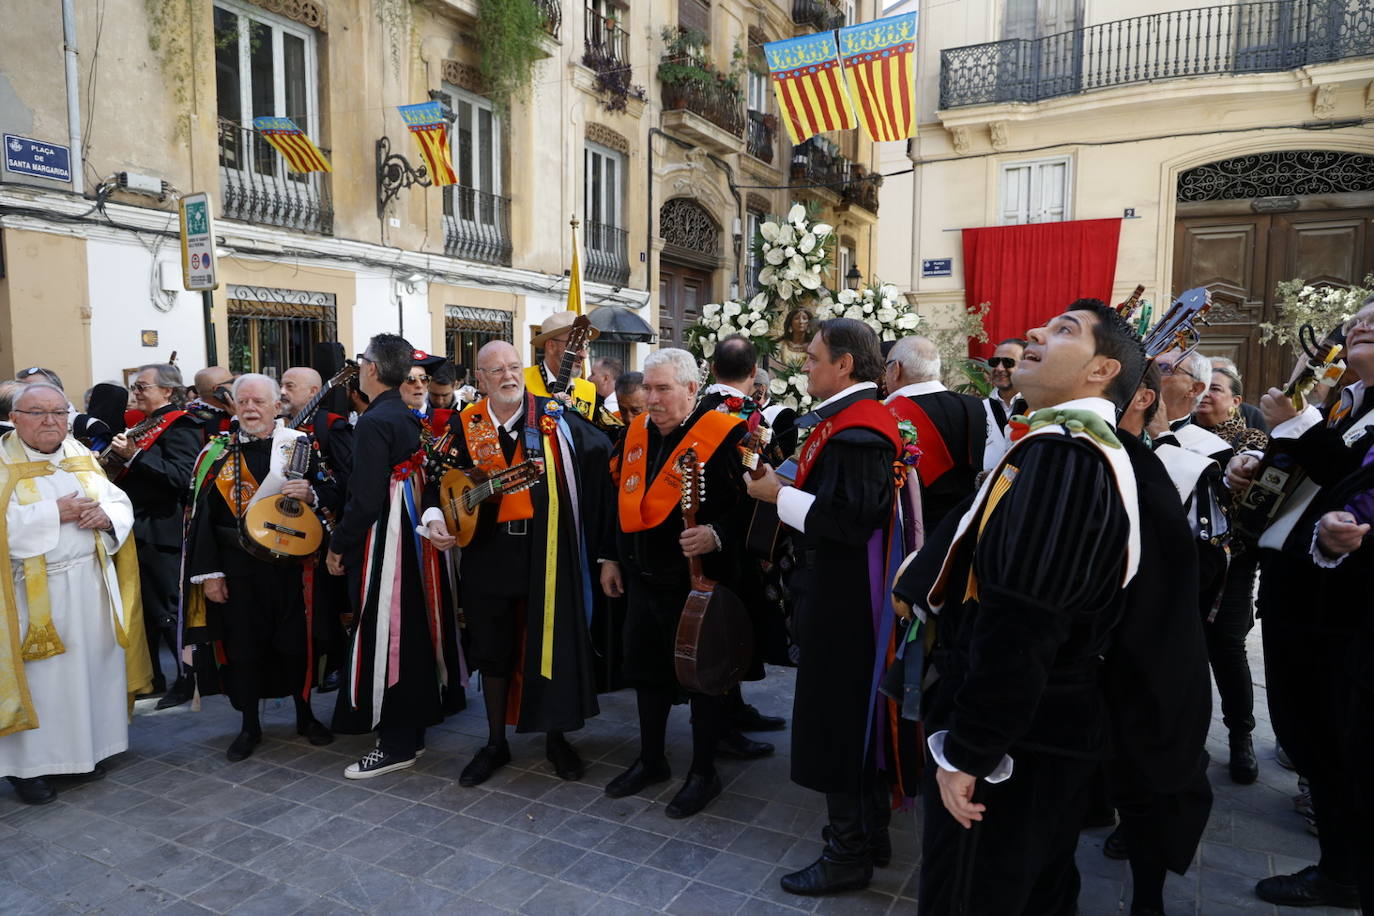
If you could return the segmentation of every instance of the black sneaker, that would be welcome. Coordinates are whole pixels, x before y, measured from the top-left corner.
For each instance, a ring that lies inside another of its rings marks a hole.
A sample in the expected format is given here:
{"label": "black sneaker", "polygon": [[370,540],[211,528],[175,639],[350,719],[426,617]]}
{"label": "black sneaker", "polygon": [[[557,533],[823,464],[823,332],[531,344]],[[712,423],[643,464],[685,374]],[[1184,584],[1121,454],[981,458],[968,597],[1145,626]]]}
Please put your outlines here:
{"label": "black sneaker", "polygon": [[398,770],[414,766],[416,757],[403,758],[387,754],[380,747],[376,747],[365,755],[357,762],[348,766],[344,773],[345,778],[352,779],[366,779],[382,775]]}

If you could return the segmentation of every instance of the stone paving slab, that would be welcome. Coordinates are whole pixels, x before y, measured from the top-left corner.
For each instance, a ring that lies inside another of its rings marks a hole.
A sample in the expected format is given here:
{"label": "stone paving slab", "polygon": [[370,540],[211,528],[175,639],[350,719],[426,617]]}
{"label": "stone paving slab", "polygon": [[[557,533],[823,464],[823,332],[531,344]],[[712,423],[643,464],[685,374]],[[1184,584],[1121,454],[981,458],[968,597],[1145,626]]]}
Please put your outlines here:
{"label": "stone paving slab", "polygon": [[[776,743],[776,755],[756,762],[720,761],[725,793],[702,814],[681,822],[663,816],[691,756],[686,708],[676,709],[669,730],[669,753],[680,778],[628,799],[607,799],[600,789],[637,755],[637,723],[632,692],[602,696],[602,715],[570,738],[587,763],[587,776],[578,784],[559,781],[544,758],[542,735],[511,736],[514,761],[480,788],[459,788],[455,777],[485,739],[481,696],[469,690],[470,709],[428,733],[428,751],[413,770],[367,781],[345,781],[342,769],[372,746],[368,736],[341,736],[329,747],[315,749],[294,734],[290,703],[269,703],[264,718],[265,740],[250,760],[231,765],[222,754],[238,730],[238,717],[221,696],[159,714],[141,700],[131,731],[132,750],[109,761],[105,781],[61,786],[57,803],[32,809],[0,789],[0,913],[319,914],[374,913],[669,914],[789,913],[914,914],[920,847],[913,813],[894,817],[894,859],[867,891],[821,900],[793,897],[778,888],[778,877],[814,859],[824,818],[823,799],[790,783],[787,732],[756,736]],[[1261,782],[1248,788],[1231,785],[1225,771],[1225,732],[1215,718],[1210,743],[1217,803],[1199,857],[1186,877],[1170,876],[1166,896],[1170,914],[1278,913],[1252,895],[1254,881],[1277,870],[1292,871],[1314,860],[1317,845],[1290,804],[1296,778],[1276,765],[1261,683],[1256,687]],[[1085,831],[1079,847],[1083,916],[1123,912],[1129,908],[1129,869],[1100,854],[1107,830]],[[770,714],[790,712],[793,672],[771,668],[766,682],[745,686],[748,700]],[[327,721],[335,696],[316,696],[316,713]],[[1261,673],[1257,639],[1252,638],[1252,668]]]}

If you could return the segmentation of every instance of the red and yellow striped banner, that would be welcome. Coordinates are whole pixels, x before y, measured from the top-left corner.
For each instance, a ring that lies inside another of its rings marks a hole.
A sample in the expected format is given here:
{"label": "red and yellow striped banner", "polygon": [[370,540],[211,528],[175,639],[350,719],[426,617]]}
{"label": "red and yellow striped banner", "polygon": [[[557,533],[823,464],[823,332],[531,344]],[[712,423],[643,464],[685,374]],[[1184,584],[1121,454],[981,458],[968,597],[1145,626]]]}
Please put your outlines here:
{"label": "red and yellow striped banner", "polygon": [[846,79],[859,115],[859,120],[869,137],[876,142],[897,141],[913,136],[916,131],[914,99],[914,57],[916,34],[916,13],[910,13],[843,28],[840,32],[840,51]]}
{"label": "red and yellow striped banner", "polygon": [[332,172],[330,163],[304,132],[289,118],[267,117],[257,117],[253,119],[253,126],[265,140],[283,156],[290,171],[299,173]]}
{"label": "red and yellow striped banner", "polygon": [[397,107],[403,119],[419,145],[433,186],[444,186],[458,184],[458,177],[452,163],[449,141],[448,122],[444,116],[443,106],[434,101]]}
{"label": "red and yellow striped banner", "polygon": [[817,133],[854,128],[856,122],[849,98],[844,88],[834,33],[828,32],[768,43],[764,47],[777,99],[792,142],[796,144]]}

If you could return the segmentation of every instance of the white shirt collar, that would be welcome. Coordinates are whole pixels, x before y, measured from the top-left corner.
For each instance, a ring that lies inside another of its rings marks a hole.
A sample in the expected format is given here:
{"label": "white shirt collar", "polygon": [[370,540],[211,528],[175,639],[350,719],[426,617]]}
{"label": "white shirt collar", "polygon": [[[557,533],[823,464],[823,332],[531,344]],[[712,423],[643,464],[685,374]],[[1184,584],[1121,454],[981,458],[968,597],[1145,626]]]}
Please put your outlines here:
{"label": "white shirt collar", "polygon": [[857,392],[869,389],[877,390],[877,383],[869,382],[861,382],[852,385],[834,395],[812,408],[813,411],[819,410],[824,407],[832,403],[836,402]]}
{"label": "white shirt collar", "polygon": [[1054,410],[1085,410],[1097,415],[1115,429],[1117,423],[1117,411],[1115,405],[1107,399],[1098,397],[1089,397],[1067,401],[1054,406]]}
{"label": "white shirt collar", "polygon": [[509,433],[514,433],[515,424],[520,420],[524,408],[517,410],[508,420],[503,423],[498,420],[494,413],[490,399],[488,399],[487,406],[487,411],[492,424],[503,428]]}
{"label": "white shirt collar", "polygon": [[740,397],[742,398],[747,396],[744,392],[732,386],[717,382],[712,384],[706,389],[706,393],[719,393],[728,397]]}
{"label": "white shirt collar", "polygon": [[896,397],[912,397],[948,390],[939,380],[929,380],[906,385],[891,394],[885,403],[892,403]]}
{"label": "white shirt collar", "polygon": [[1341,397],[1342,405],[1348,405],[1352,413],[1363,404],[1366,386],[1363,380],[1357,380],[1342,390]]}

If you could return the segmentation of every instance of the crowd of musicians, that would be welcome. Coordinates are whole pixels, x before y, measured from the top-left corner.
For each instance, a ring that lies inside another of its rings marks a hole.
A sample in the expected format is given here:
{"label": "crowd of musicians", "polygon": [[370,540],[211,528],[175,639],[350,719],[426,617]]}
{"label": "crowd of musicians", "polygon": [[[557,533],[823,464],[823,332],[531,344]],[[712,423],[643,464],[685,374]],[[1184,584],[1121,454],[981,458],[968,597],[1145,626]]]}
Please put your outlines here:
{"label": "crowd of musicians", "polygon": [[[565,311],[543,323],[532,367],[509,342],[491,341],[478,352],[466,388],[450,362],[382,333],[330,380],[304,365],[270,376],[206,367],[187,386],[175,365],[145,365],[128,386],[100,385],[75,400],[52,370],[33,366],[0,385],[0,495],[6,506],[0,543],[13,574],[0,593],[0,769],[26,804],[51,802],[66,782],[103,776],[101,761],[128,748],[128,715],[140,695],[161,710],[220,693],[242,718],[224,753],[235,762],[251,757],[263,738],[262,701],[290,696],[300,739],[325,746],[338,734],[375,734],[375,747],[345,769],[347,779],[373,779],[414,766],[432,727],[476,700],[487,718],[487,741],[455,775],[462,786],[479,786],[512,761],[509,731],[543,733],[548,764],[564,781],[583,778],[576,733],[598,712],[598,693],[629,685],[638,705],[639,756],[603,788],[614,799],[673,783],[665,816],[685,819],[724,799],[716,757],[755,758],[774,751],[755,734],[791,727],[791,779],[823,795],[828,815],[815,862],[780,879],[786,892],[814,896],[864,888],[893,858],[889,819],[916,797],[922,807],[921,913],[1073,914],[1080,829],[1116,823],[1103,851],[1131,863],[1134,914],[1162,913],[1165,872],[1188,870],[1212,807],[1205,742],[1211,718],[1210,666],[1229,738],[1228,779],[1252,784],[1259,775],[1247,634],[1261,615],[1270,718],[1284,755],[1301,776],[1321,859],[1292,875],[1257,876],[1256,894],[1272,904],[1374,907],[1374,632],[1374,570],[1367,536],[1374,507],[1374,298],[1341,327],[1345,344],[1250,404],[1235,365],[1183,347],[1152,353],[1120,310],[1086,298],[993,353],[987,399],[946,390],[935,344],[918,335],[883,344],[863,321],[820,321],[807,347],[809,412],[774,405],[756,348],[742,336],[719,341],[705,366],[681,349],[654,350],[637,372],[603,358],[583,376],[587,321]],[[743,695],[770,665],[796,666],[790,719],[760,713]],[[678,704],[690,708],[691,759],[668,759],[666,724]]]}

